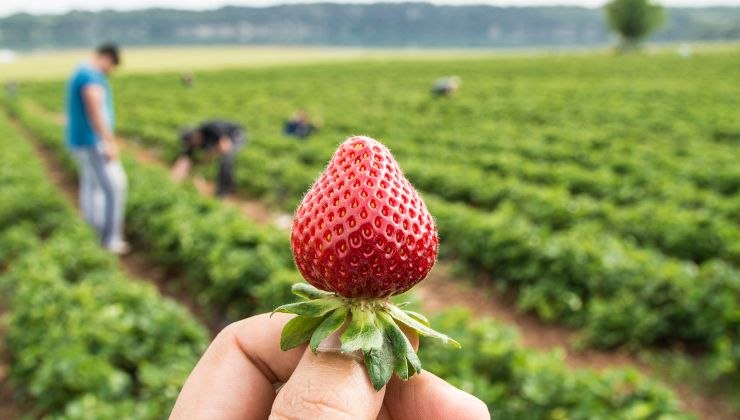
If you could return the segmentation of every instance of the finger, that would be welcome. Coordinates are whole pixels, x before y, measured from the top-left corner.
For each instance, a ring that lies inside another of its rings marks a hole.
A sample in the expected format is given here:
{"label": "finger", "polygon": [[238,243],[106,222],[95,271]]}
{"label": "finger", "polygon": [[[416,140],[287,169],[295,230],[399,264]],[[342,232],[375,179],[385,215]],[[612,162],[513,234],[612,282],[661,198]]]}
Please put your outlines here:
{"label": "finger", "polygon": [[[370,381],[363,362],[344,355],[328,352],[313,353],[307,350],[290,378],[281,390],[273,405],[272,418],[317,418],[377,419],[392,419],[388,410],[383,407],[384,388],[380,391],[375,391]],[[401,328],[408,337],[414,349],[418,348],[418,334],[402,325]],[[337,333],[324,342],[321,347],[331,348],[339,346]]]}
{"label": "finger", "polygon": [[393,419],[388,410],[385,404],[383,404],[380,410],[376,420],[393,420]]}
{"label": "finger", "polygon": [[286,380],[299,361],[305,346],[282,353],[279,347],[280,333],[284,325],[292,316],[277,314],[271,318],[266,315],[259,315],[229,325],[216,337],[189,376],[176,402],[171,415],[170,419],[227,419],[266,418],[269,414],[275,394],[273,383]]}
{"label": "finger", "polygon": [[490,414],[486,405],[479,399],[463,391],[456,388],[428,371],[423,371],[406,381],[393,377],[387,386],[384,403],[391,418],[395,420],[417,419],[440,420],[448,419],[471,420],[490,420]]}
{"label": "finger", "polygon": [[337,353],[320,352],[316,354],[306,349],[302,358],[292,375],[280,392],[275,400],[270,418],[279,419],[297,418],[304,419],[365,419],[374,420],[378,416],[383,400],[384,390],[375,391],[367,374],[363,363],[353,358]]}
{"label": "finger", "polygon": [[303,345],[287,351],[280,350],[280,339],[283,327],[295,315],[276,313],[274,314],[262,314],[251,317],[234,325],[236,339],[238,344],[248,358],[259,368],[261,373],[273,383],[286,382],[293,372],[300,360],[307,345]]}

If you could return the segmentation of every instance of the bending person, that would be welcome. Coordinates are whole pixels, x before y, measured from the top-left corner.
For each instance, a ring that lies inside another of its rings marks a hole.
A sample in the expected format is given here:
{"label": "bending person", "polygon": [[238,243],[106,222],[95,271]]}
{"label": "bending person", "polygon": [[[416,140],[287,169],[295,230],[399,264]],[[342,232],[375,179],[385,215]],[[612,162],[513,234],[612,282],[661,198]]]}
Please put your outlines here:
{"label": "bending person", "polygon": [[207,158],[212,158],[217,155],[219,159],[216,194],[217,197],[223,197],[233,192],[235,181],[235,159],[238,152],[246,143],[246,133],[243,127],[233,122],[218,120],[212,120],[200,124],[197,128],[183,131],[181,138],[183,150],[172,169],[172,176],[175,181],[181,181],[188,175],[194,160],[198,159],[199,152],[204,152]]}

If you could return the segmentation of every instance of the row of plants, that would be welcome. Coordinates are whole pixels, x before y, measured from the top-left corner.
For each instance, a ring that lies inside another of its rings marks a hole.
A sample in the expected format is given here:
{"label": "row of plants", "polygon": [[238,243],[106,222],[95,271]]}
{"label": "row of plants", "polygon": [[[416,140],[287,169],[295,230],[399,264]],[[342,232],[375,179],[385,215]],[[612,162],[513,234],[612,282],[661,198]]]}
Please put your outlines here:
{"label": "row of plants", "polygon": [[715,260],[699,265],[668,258],[658,253],[634,247],[603,230],[597,225],[584,223],[566,232],[552,232],[537,226],[519,216],[516,208],[508,206],[490,214],[478,212],[462,205],[453,204],[427,196],[427,202],[436,218],[449,257],[460,259],[478,271],[491,274],[499,285],[515,289],[520,307],[533,311],[546,321],[560,320],[583,329],[589,343],[603,347],[627,346],[634,348],[649,346],[688,347],[709,352],[712,367],[706,373],[713,377],[725,375],[737,377],[740,371],[740,278],[736,269],[724,262]]}
{"label": "row of plants", "polygon": [[[618,64],[605,57],[563,61],[550,58],[449,63],[365,63],[279,69],[200,73],[195,89],[180,89],[173,75],[131,76],[116,84],[127,121],[122,128],[145,143],[159,144],[171,155],[177,152],[176,128],[215,114],[247,122],[253,142],[240,159],[240,183],[249,194],[267,198],[291,208],[312,181],[339,140],[349,133],[366,131],[389,143],[415,185],[442,198],[429,197],[439,222],[444,253],[520,291],[520,304],[548,320],[560,320],[585,328],[592,342],[604,346],[686,345],[716,354],[713,372],[734,374],[738,371],[737,320],[734,314],[738,307],[738,222],[737,169],[731,134],[738,130],[732,115],[738,96],[731,77],[709,78],[726,72],[738,58],[720,54],[682,63],[668,57],[628,60]],[[277,135],[280,122],[298,102],[323,111],[327,124],[321,132],[304,144]],[[426,96],[425,77],[455,69],[474,90],[464,90],[455,100],[435,100]]]}
{"label": "row of plants", "polygon": [[[731,77],[712,78],[737,58],[720,53],[688,62],[676,62],[671,56],[612,63],[609,57],[585,57],[564,61],[547,58],[520,60],[479,60],[462,63],[364,63],[278,69],[201,73],[192,89],[182,88],[175,74],[124,77],[115,84],[123,131],[171,146],[176,143],[177,128],[197,122],[194,118],[229,117],[245,123],[253,134],[252,148],[262,149],[269,158],[287,154],[294,163],[323,166],[323,157],[346,133],[365,132],[386,140],[405,167],[416,161],[443,164],[473,174],[471,182],[491,172],[499,178],[517,178],[536,184],[558,185],[574,193],[620,204],[637,202],[648,196],[694,208],[699,204],[713,206],[732,196],[738,187],[738,172],[733,160],[733,133],[738,132],[731,111],[737,105]],[[311,109],[326,122],[320,133],[309,142],[298,145],[279,136],[281,123],[299,105]],[[429,78],[454,69],[463,75],[470,89],[451,101],[431,99],[427,93]],[[27,87],[28,95],[51,109],[60,110],[60,83]],[[701,84],[696,80],[712,80]]]}
{"label": "row of plants", "polygon": [[[641,246],[654,248],[668,255],[699,262],[714,258],[724,259],[736,265],[740,264],[740,219],[740,195],[721,195],[676,180],[664,171],[650,170],[633,162],[612,164],[622,168],[622,173],[614,174],[604,169],[580,169],[558,162],[549,164],[519,155],[514,160],[509,156],[498,156],[488,161],[488,167],[448,162],[446,150],[444,163],[418,152],[426,147],[409,147],[404,141],[394,148],[408,175],[421,190],[438,195],[449,201],[458,201],[477,208],[493,210],[504,203],[512,203],[536,223],[550,226],[554,229],[566,229],[585,220],[595,221],[617,234],[636,241]],[[258,140],[239,158],[239,167],[244,168],[237,176],[244,191],[250,195],[264,197],[284,207],[290,207],[306,190],[323,164],[320,157],[331,155],[336,142],[315,143],[305,146],[269,139],[272,143],[266,145]],[[131,122],[123,131],[149,145],[158,144],[170,158],[178,152],[177,127],[149,130],[154,123],[142,121]],[[657,223],[654,217],[643,217],[647,208],[661,210],[661,223]],[[625,172],[638,172],[640,178],[629,182],[625,177]],[[501,161],[516,167],[517,171],[501,171]],[[734,180],[729,185],[740,185],[740,180]]]}
{"label": "row of plants", "polygon": [[[659,192],[653,193],[640,190],[636,193],[642,198],[628,204],[616,204],[584,194],[574,194],[572,185],[559,185],[545,186],[517,178],[502,178],[472,169],[442,165],[427,165],[418,161],[407,168],[407,174],[427,191],[452,202],[461,202],[482,210],[494,210],[502,205],[511,204],[534,223],[556,230],[565,230],[585,222],[599,223],[606,230],[636,242],[639,246],[654,248],[667,255],[700,263],[713,258],[718,258],[740,267],[740,231],[737,218],[740,213],[740,196],[723,198],[713,209],[692,206],[689,200],[681,204],[666,203]],[[616,191],[630,187],[605,183],[601,186]],[[683,188],[675,185],[662,185],[661,192]],[[598,173],[592,173],[589,183],[598,179]],[[537,162],[528,162],[527,166],[538,166]],[[563,172],[557,169],[552,172],[553,176]],[[578,182],[577,178],[571,178],[574,183]]]}
{"label": "row of plants", "polygon": [[78,218],[49,181],[29,142],[15,131],[3,114],[0,118],[0,147],[3,151],[3,164],[0,168],[0,248],[0,287],[3,307],[6,308],[4,346],[9,359],[9,376],[18,394],[33,401],[32,417],[80,419],[99,418],[157,419],[168,413],[186,377],[207,343],[207,332],[183,307],[160,295],[155,288],[125,275],[119,269],[116,261],[98,246],[95,236]]}
{"label": "row of plants", "polygon": [[455,339],[463,345],[463,351],[434,351],[433,347],[439,345],[431,340],[422,338],[419,352],[424,368],[441,376],[460,388],[474,393],[489,405],[493,418],[505,420],[528,419],[681,419],[690,417],[678,410],[670,394],[663,388],[647,380],[635,370],[611,369],[596,375],[590,370],[569,368],[561,352],[541,352],[522,350],[519,346],[517,332],[491,319],[474,319],[466,310],[449,310],[432,318],[431,323],[442,331],[454,331]]}
{"label": "row of plants", "polygon": [[[442,235],[442,253],[450,258],[462,261],[475,270],[492,276],[498,283],[519,291],[518,298],[521,307],[533,311],[544,320],[564,322],[584,329],[590,343],[603,347],[628,346],[632,347],[689,345],[711,354],[713,376],[737,375],[740,368],[738,321],[733,313],[740,307],[740,275],[729,260],[709,260],[699,265],[666,257],[661,253],[639,247],[587,218],[567,229],[553,231],[522,211],[522,206],[528,206],[530,213],[546,212],[548,200],[544,197],[535,202],[530,195],[517,206],[503,203],[494,212],[484,211],[428,196]],[[650,208],[647,203],[631,213],[631,219],[623,219],[620,228],[634,236],[656,241],[663,240],[679,252],[713,249],[716,244],[715,230],[708,228],[696,231],[677,222],[677,215]],[[264,158],[254,162],[242,179],[274,194],[284,194],[287,200],[293,199],[297,185],[303,185],[313,177],[308,166],[292,166],[283,157],[279,159]],[[649,222],[650,229],[641,229],[628,223],[641,219]],[[687,217],[702,218],[709,227],[714,221],[696,213],[687,213]],[[736,229],[718,230],[731,239]],[[281,185],[292,186],[294,190],[286,193],[280,189]],[[657,231],[666,233],[667,237],[650,236]],[[251,151],[244,156],[255,156]]]}
{"label": "row of plants", "polygon": [[[583,195],[574,195],[564,187],[535,185],[518,179],[508,179],[487,175],[472,178],[470,171],[416,160],[405,166],[406,173],[422,191],[439,196],[449,202],[461,202],[482,212],[495,211],[503,206],[511,205],[535,224],[555,230],[565,231],[585,222],[598,224],[605,230],[641,247],[652,248],[670,256],[700,263],[716,258],[740,267],[740,231],[737,218],[740,213],[740,197],[723,199],[715,210],[668,205],[658,197],[647,195],[645,199],[632,204],[619,206]],[[298,200],[310,185],[318,171],[316,167],[294,163],[295,157],[283,153],[266,153],[260,150],[249,149],[238,158],[241,170],[237,172],[240,188],[247,194],[264,198],[286,208]],[[324,156],[331,156],[332,150],[324,150]]]}
{"label": "row of plants", "polygon": [[[676,214],[646,201],[630,211],[622,211],[612,223],[626,235],[673,249],[676,254],[703,253],[705,262],[699,265],[679,259],[668,258],[661,253],[637,246],[587,215],[602,213],[608,208],[586,201],[579,222],[560,230],[551,228],[543,219],[562,220],[571,210],[568,204],[561,204],[560,212],[552,211],[558,204],[557,195],[539,197],[529,194],[525,184],[517,204],[505,201],[493,211],[484,211],[427,195],[440,228],[443,254],[449,258],[462,261],[475,270],[492,276],[499,284],[518,290],[519,305],[547,321],[560,321],[582,328],[591,344],[603,347],[690,346],[710,353],[712,376],[737,375],[740,364],[738,321],[734,314],[740,307],[740,276],[733,264],[738,247],[737,231],[700,212],[687,212]],[[258,189],[259,194],[283,195],[284,200],[292,200],[313,176],[309,166],[291,166],[285,158],[270,159],[251,152],[246,154],[252,163],[242,180]],[[731,243],[726,260],[708,259],[719,244]],[[291,191],[281,190],[280,186],[293,186]],[[685,220],[695,221],[695,225],[683,224]],[[717,240],[718,236],[727,238],[727,242]]]}
{"label": "row of plants", "polygon": [[[241,183],[250,195],[264,196],[291,208],[324,164],[339,140],[351,132],[366,132],[387,142],[419,189],[488,211],[510,201],[535,223],[562,230],[586,220],[603,224],[606,230],[674,257],[701,262],[717,257],[737,266],[740,204],[738,172],[732,140],[736,127],[731,111],[737,104],[729,78],[707,79],[736,59],[719,53],[693,62],[676,62],[672,57],[652,57],[650,62],[638,59],[613,64],[609,58],[585,57],[565,62],[548,58],[520,60],[478,60],[464,63],[364,63],[278,69],[202,73],[191,89],[182,88],[174,74],[126,77],[116,83],[123,132],[164,148],[170,156],[178,151],[177,128],[197,122],[196,118],[223,116],[247,123],[252,140],[249,150],[240,157]],[[298,103],[319,110],[327,124],[307,143],[280,138],[280,125]],[[470,87],[453,100],[435,100],[426,94],[427,79],[454,68]],[[58,83],[29,88],[28,96],[58,111]],[[661,218],[643,216],[658,208]],[[613,68],[622,65],[623,75]],[[692,81],[713,80],[701,85]]]}
{"label": "row of plants", "polygon": [[[586,219],[597,221],[607,229],[626,237],[633,237],[635,232],[651,232],[634,238],[642,245],[656,248],[667,254],[700,262],[712,258],[738,260],[737,247],[739,233],[737,216],[740,212],[740,200],[739,196],[724,197],[696,189],[667,177],[653,176],[645,170],[645,176],[651,179],[649,185],[631,185],[619,177],[607,175],[602,176],[603,171],[571,171],[561,165],[555,165],[550,172],[547,166],[531,160],[518,167],[523,168],[541,167],[540,177],[551,183],[535,182],[524,177],[508,176],[474,167],[428,159],[410,153],[405,161],[399,156],[406,173],[421,190],[438,195],[449,201],[459,201],[481,209],[492,210],[507,202],[512,203],[535,222],[557,229],[566,229]],[[257,150],[250,148],[240,156],[240,167],[245,168],[238,177],[248,194],[265,195],[279,202],[291,202],[301,195],[323,163],[304,164],[303,151],[266,148]],[[634,216],[646,207],[657,208],[670,215],[668,222],[682,227],[680,236],[675,230],[653,226],[653,220]],[[607,201],[596,192],[596,188],[622,196],[619,200]],[[327,143],[321,152],[311,151],[316,156],[330,156],[335,145]],[[697,235],[709,238],[700,244],[693,240]]]}
{"label": "row of plants", "polygon": [[[186,288],[196,295],[199,302],[216,314],[224,314],[229,319],[270,309],[289,300],[289,285],[301,278],[291,264],[286,233],[252,223],[233,210],[198,194],[190,188],[171,184],[165,171],[127,158],[125,162],[130,178],[130,206],[127,222],[137,240],[149,248],[152,256],[161,263],[183,271],[187,278]],[[430,369],[458,386],[481,397],[494,413],[500,413],[503,418],[520,418],[527,415],[526,407],[537,410],[535,417],[593,418],[600,416],[615,418],[685,417],[677,407],[674,396],[662,386],[632,371],[619,370],[606,374],[585,370],[574,372],[564,368],[560,356],[543,354],[522,349],[516,344],[511,331],[494,322],[487,321],[480,323],[456,312],[449,312],[438,321],[460,338],[464,347],[448,360],[444,354],[449,351],[436,345],[425,345],[421,354]],[[40,140],[63,156],[58,125],[42,117],[16,109],[17,115]],[[508,379],[499,375],[507,371]],[[554,382],[559,383],[557,389],[552,388]]]}
{"label": "row of plants", "polygon": [[[214,310],[209,314],[217,322],[233,321],[252,313],[272,309],[260,304],[259,290],[273,277],[284,279],[286,269],[298,279],[298,274],[294,271],[289,240],[285,232],[273,227],[259,226],[242,216],[237,209],[223,206],[216,200],[201,196],[192,186],[176,184],[170,181],[168,173],[161,168],[142,164],[130,156],[124,156],[124,165],[127,169],[129,188],[126,213],[127,230],[137,245],[145,247],[152,260],[182,275],[187,283],[170,285],[190,292],[198,304]],[[61,127],[59,123],[27,111],[16,103],[8,103],[10,109],[37,137],[41,142],[58,156],[66,170],[75,173],[76,164],[67,151],[61,137]],[[290,283],[283,282],[286,296],[290,293]]]}
{"label": "row of plants", "polygon": [[[403,140],[391,144],[398,155],[404,155],[409,145],[420,158],[438,160],[442,150],[446,161],[480,167],[494,160],[506,171],[519,169],[515,162],[507,165],[496,157],[512,155],[539,162],[574,163],[588,170],[609,168],[611,162],[628,164],[627,174],[623,164],[615,164],[615,174],[628,184],[632,173],[642,182],[645,164],[664,172],[674,173],[699,187],[730,195],[737,186],[737,171],[728,156],[737,127],[732,111],[735,76],[726,72],[738,63],[734,53],[724,52],[682,61],[670,56],[638,57],[615,62],[611,56],[570,57],[566,60],[552,57],[466,60],[462,61],[370,62],[198,73],[193,87],[183,88],[177,75],[169,74],[124,77],[116,86],[120,105],[138,104],[121,109],[124,127],[161,128],[164,139],[172,139],[172,129],[192,122],[193,113],[217,112],[243,120],[261,137],[279,141],[279,124],[299,105],[325,116],[325,130],[342,134],[370,129],[379,137]],[[461,76],[466,86],[453,101],[433,100],[428,94],[428,87],[438,75],[453,72]],[[29,95],[40,95],[45,107],[61,110],[56,83],[53,88],[29,86]],[[152,110],[159,111],[155,122],[151,117]]]}

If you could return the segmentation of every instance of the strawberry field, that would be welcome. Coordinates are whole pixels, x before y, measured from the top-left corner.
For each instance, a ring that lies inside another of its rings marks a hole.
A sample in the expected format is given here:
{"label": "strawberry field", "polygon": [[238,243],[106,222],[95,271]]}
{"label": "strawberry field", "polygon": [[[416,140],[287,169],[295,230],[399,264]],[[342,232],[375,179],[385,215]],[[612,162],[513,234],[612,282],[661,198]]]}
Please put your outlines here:
{"label": "strawberry field", "polygon": [[[246,125],[250,142],[238,159],[239,194],[266,202],[276,211],[291,212],[344,137],[365,133],[386,143],[427,203],[439,226],[442,259],[461,268],[463,278],[484,279],[486,288],[515,296],[519,310],[534,313],[539,320],[575,329],[585,347],[622,351],[677,352],[690,359],[710,382],[740,382],[740,137],[740,55],[716,52],[687,60],[669,55],[622,57],[602,56],[515,58],[350,63],[199,72],[191,89],[183,87],[177,74],[126,76],[113,80],[120,134],[143,147],[158,150],[167,163],[178,153],[177,129],[211,117],[228,117]],[[27,132],[1,119],[2,149],[10,157],[0,171],[0,264],[8,311],[6,346],[14,384],[39,412],[83,418],[86,409],[156,418],[167,412],[185,375],[208,341],[202,324],[215,325],[271,309],[288,299],[289,285],[301,279],[291,260],[288,231],[254,222],[234,208],[204,197],[191,187],[171,183],[165,170],[127,155],[123,160],[131,179],[127,226],[136,245],[144,250],[150,262],[181,276],[177,286],[203,311],[196,317],[148,286],[121,273],[116,264],[96,247],[92,236],[48,180],[24,135],[45,146],[71,175],[75,168],[62,146],[60,121],[62,81],[23,84],[20,99],[4,101],[6,110]],[[433,321],[440,329],[458,338],[464,349],[452,352],[424,342],[420,354],[425,367],[484,400],[497,418],[681,418],[674,394],[642,375],[621,368],[607,373],[567,368],[560,356],[520,348],[514,331],[493,320],[450,309]],[[299,107],[324,121],[320,131],[305,142],[282,136],[281,123]],[[454,98],[434,98],[428,91],[434,79],[443,74],[457,74],[464,82]],[[62,339],[41,328],[57,318],[67,346],[50,357],[44,355]],[[115,310],[129,315],[104,329],[89,320],[115,316]],[[91,248],[79,262],[70,247]],[[197,169],[210,178],[213,168],[205,164]],[[81,368],[90,378],[65,373]]]}

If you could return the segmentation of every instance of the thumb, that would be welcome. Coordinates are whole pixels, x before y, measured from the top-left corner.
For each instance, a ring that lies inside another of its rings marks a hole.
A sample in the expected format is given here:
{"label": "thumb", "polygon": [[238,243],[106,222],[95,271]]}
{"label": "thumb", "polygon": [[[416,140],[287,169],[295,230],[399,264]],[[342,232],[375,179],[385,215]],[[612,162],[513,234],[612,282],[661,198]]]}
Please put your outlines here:
{"label": "thumb", "polygon": [[270,419],[349,419],[376,419],[380,410],[386,389],[375,392],[362,362],[351,355],[329,352],[312,353],[310,349],[307,349],[290,378],[280,390],[273,404]]}

